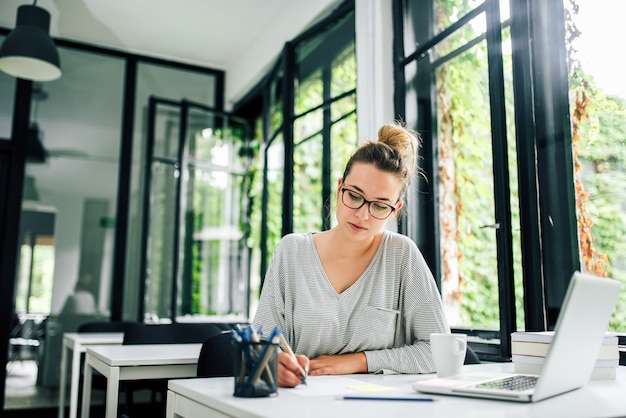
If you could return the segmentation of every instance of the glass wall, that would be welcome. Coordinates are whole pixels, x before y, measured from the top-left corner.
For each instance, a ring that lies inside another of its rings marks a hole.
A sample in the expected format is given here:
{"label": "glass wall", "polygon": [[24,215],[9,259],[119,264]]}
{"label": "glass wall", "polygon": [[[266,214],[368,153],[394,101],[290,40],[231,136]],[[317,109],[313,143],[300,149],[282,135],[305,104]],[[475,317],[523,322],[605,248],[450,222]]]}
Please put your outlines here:
{"label": "glass wall", "polygon": [[[24,362],[18,361],[25,350],[9,347],[10,372],[28,376],[27,390],[43,404],[56,405],[60,372],[59,363],[63,333],[76,331],[82,323],[115,319],[139,319],[143,304],[145,286],[139,273],[144,235],[143,221],[145,152],[148,122],[148,99],[157,94],[170,100],[193,99],[206,106],[221,106],[223,94],[220,90],[223,73],[184,65],[163,64],[156,60],[142,61],[136,57],[60,41],[58,47],[64,73],[60,79],[45,83],[32,83],[32,88],[22,210],[19,228],[19,256],[13,303],[15,309],[11,324],[11,336],[32,338],[36,347]],[[16,80],[0,72],[0,137],[8,143],[11,132]],[[15,397],[16,386],[7,383],[5,409],[24,408],[23,400]],[[164,283],[169,295],[181,293],[173,285],[183,286],[178,282]],[[177,118],[176,124],[165,127],[175,134],[180,122]],[[117,212],[121,207],[125,214],[128,207],[128,222]],[[200,298],[223,297],[212,293]],[[21,389],[17,396],[25,396]],[[6,382],[12,382],[10,373]]]}
{"label": "glass wall", "polygon": [[[10,109],[13,109],[15,96],[15,79],[4,72],[0,71],[0,86],[2,94],[0,94],[0,140],[9,140],[11,136],[12,121],[13,113]],[[0,35],[0,44],[4,42],[5,36]]]}
{"label": "glass wall", "polygon": [[[120,148],[121,107],[123,102],[124,59],[67,48],[59,48],[65,76],[53,82],[33,84],[29,132],[26,143],[26,163],[22,210],[20,221],[18,273],[15,298],[16,332],[32,321],[38,326],[36,332],[29,336],[40,342],[35,362],[18,362],[10,371],[18,374],[20,366],[37,368],[32,376],[42,388],[57,388],[59,383],[59,364],[63,332],[75,332],[81,323],[108,318],[110,311],[113,260]],[[2,77],[3,100],[13,95],[15,79]],[[11,398],[6,398],[6,407],[11,408]],[[8,112],[1,112],[4,119]]]}

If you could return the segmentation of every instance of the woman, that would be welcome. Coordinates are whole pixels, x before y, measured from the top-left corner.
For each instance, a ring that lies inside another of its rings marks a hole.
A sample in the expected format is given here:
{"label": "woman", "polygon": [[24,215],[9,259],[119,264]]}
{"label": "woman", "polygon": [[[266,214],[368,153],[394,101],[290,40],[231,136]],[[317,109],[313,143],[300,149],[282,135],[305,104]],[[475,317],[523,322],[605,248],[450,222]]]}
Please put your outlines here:
{"label": "woman", "polygon": [[302,374],[319,375],[393,371],[401,373],[425,373],[435,371],[429,343],[429,334],[435,332],[450,332],[442,307],[441,298],[431,273],[416,245],[408,237],[383,229],[388,219],[395,219],[404,204],[403,198],[414,172],[419,138],[414,133],[396,123],[382,126],[378,132],[378,141],[365,143],[352,155],[337,186],[337,226],[323,232],[285,235],[279,243],[268,269],[253,325],[265,329],[280,326],[296,355],[295,359],[285,353],[279,353],[278,380],[281,387],[294,387],[301,383]]}
{"label": "woman", "polygon": [[92,277],[90,273],[84,273],[75,284],[74,293],[68,296],[60,313],[60,315],[92,315],[97,313],[95,300],[93,294],[91,293]]}

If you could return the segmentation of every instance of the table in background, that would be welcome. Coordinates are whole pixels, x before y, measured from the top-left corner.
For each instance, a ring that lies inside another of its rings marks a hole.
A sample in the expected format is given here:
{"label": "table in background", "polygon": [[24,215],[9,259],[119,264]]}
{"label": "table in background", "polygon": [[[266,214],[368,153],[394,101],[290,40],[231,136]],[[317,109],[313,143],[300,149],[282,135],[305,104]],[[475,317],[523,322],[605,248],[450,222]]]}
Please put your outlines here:
{"label": "table in background", "polygon": [[90,409],[92,371],[95,369],[107,378],[106,399],[106,418],[117,418],[119,387],[120,381],[129,380],[179,378],[196,376],[198,359],[202,344],[140,344],[138,345],[100,346],[87,348],[85,357],[82,408],[82,417],[89,417]]}
{"label": "table in background", "polygon": [[98,333],[64,333],[61,358],[59,396],[59,408],[58,417],[63,418],[64,416],[66,389],[67,363],[68,351],[72,351],[70,391],[70,418],[77,418],[78,395],[80,376],[81,357],[88,346],[103,345],[122,345],[124,334],[116,332]]}
{"label": "table in background", "polygon": [[[617,380],[602,380],[592,381],[580,389],[535,403],[522,403],[438,395],[434,396],[436,402],[341,400],[336,397],[341,394],[346,394],[351,390],[346,386],[355,385],[366,391],[355,394],[360,395],[385,396],[385,392],[366,392],[376,385],[396,388],[396,395],[417,395],[410,384],[419,379],[429,378],[433,375],[401,375],[363,374],[340,376],[311,376],[307,378],[308,386],[301,385],[294,389],[279,388],[278,396],[270,398],[236,398],[232,396],[234,385],[233,378],[201,378],[182,380],[170,380],[168,384],[167,409],[166,418],[190,417],[221,417],[274,418],[315,415],[328,418],[357,416],[361,418],[378,418],[392,416],[446,417],[463,416],[504,416],[508,418],[523,417],[605,417],[626,416],[626,367],[618,367]],[[493,364],[464,365],[463,373],[506,368],[510,371],[510,364]],[[420,394],[427,398],[432,395]]]}

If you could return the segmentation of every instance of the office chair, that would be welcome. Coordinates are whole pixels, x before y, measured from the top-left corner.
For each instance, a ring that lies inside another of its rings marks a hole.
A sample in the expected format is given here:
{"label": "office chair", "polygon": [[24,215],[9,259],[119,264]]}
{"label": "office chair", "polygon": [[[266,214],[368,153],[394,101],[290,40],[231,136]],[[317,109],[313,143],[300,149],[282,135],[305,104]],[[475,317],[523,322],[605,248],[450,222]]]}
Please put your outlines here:
{"label": "office chair", "polygon": [[225,323],[183,323],[161,324],[153,324],[135,323],[128,326],[124,333],[123,345],[136,344],[177,344],[202,343],[208,338],[219,333],[224,330],[229,330],[232,325]]}
{"label": "office chair", "polygon": [[197,377],[228,377],[233,376],[234,364],[234,358],[235,346],[230,332],[223,332],[207,339],[203,344],[199,355],[197,367]]}
{"label": "office chair", "polygon": [[95,321],[83,323],[78,327],[77,332],[82,333],[91,333],[114,332],[125,332],[127,328],[134,324],[139,324],[135,321]]}

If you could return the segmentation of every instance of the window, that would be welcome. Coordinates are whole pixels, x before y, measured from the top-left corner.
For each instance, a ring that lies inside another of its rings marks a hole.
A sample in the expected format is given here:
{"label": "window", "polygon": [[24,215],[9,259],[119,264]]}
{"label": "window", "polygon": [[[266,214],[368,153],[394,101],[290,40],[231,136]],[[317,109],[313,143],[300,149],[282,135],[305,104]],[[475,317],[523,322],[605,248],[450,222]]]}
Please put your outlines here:
{"label": "window", "polygon": [[[576,205],[581,190],[574,180],[575,155],[573,151],[567,90],[564,5],[556,2],[510,2],[495,0],[481,2],[396,0],[394,4],[403,20],[397,23],[396,42],[402,54],[397,57],[399,80],[396,95],[406,100],[397,102],[398,112],[423,135],[422,164],[427,177],[411,195],[418,209],[410,212],[405,228],[422,249],[441,287],[448,317],[453,328],[464,330],[482,344],[477,350],[483,358],[504,359],[510,356],[509,334],[516,329],[538,330],[553,329],[572,271],[587,268],[579,251]],[[608,243],[607,236],[595,235],[596,242]],[[549,18],[551,25],[540,24]],[[596,260],[605,260],[597,253]]]}
{"label": "window", "polygon": [[[592,2],[588,0],[578,0],[574,2],[564,1],[567,12],[568,33],[571,37],[568,52],[570,75],[571,108],[576,176],[578,223],[582,268],[598,275],[607,275],[624,282],[626,278],[623,267],[625,262],[626,246],[623,238],[626,233],[626,213],[624,209],[626,201],[626,175],[626,92],[618,58],[607,46],[607,39],[618,39],[626,34],[620,19],[626,12],[623,2]],[[623,309],[615,311],[610,326],[612,331],[626,332],[626,313]],[[623,307],[626,302],[626,286],[622,286],[618,305]],[[602,15],[602,22],[597,20]]]}
{"label": "window", "polygon": [[53,277],[55,258],[54,233],[55,211],[38,208],[34,210],[23,209],[20,219],[20,245],[19,266],[17,286],[17,294],[15,300],[15,308],[18,313],[38,313],[47,314],[51,312]]}
{"label": "window", "polygon": [[[192,304],[188,282],[183,292],[183,256],[175,256],[185,248],[181,238],[185,220],[184,213],[179,212],[185,199],[181,198],[183,191],[195,192],[193,187],[179,189],[179,176],[184,175],[185,181],[189,180],[187,167],[181,167],[184,148],[187,161],[189,149],[185,148],[194,137],[196,129],[213,128],[213,124],[197,128],[202,118],[191,109],[186,120],[181,110],[194,104],[218,112],[221,96],[219,89],[221,72],[209,73],[192,68],[180,68],[149,62],[139,62],[136,69],[137,75],[134,108],[133,156],[136,156],[131,165],[129,216],[126,273],[129,277],[141,277],[140,281],[128,280],[124,282],[124,315],[128,318],[142,318],[158,321],[171,321],[181,314],[197,314],[218,309],[213,306],[200,309],[200,298]],[[152,135],[154,141],[153,152],[146,152],[148,138]],[[151,101],[156,108],[150,108]],[[183,301],[178,298],[186,295]]]}
{"label": "window", "polygon": [[[347,1],[329,17],[287,45],[277,66],[257,89],[257,94],[236,105],[234,113],[248,111],[251,106],[257,109],[247,118],[256,118],[262,127],[257,130],[263,134],[259,168],[253,183],[257,187],[262,184],[262,192],[256,192],[251,219],[262,219],[260,228],[256,231],[253,223],[251,241],[259,250],[253,249],[252,282],[260,284],[252,290],[252,298],[258,298],[263,275],[279,239],[286,233],[329,229],[335,220],[331,218],[331,206],[335,201],[337,180],[341,177],[347,158],[357,147],[356,124],[356,63],[354,33],[354,5]],[[255,101],[263,105],[252,106]],[[252,299],[251,310],[255,309]]]}
{"label": "window", "polygon": [[246,123],[204,106],[183,101],[179,103],[151,97],[149,106],[150,134],[148,138],[148,154],[145,178],[149,186],[149,193],[144,204],[146,225],[143,264],[145,273],[143,314],[146,321],[201,320],[216,316],[246,318],[248,309],[248,286],[247,211],[250,182],[248,168],[251,155],[247,152],[249,132]]}

